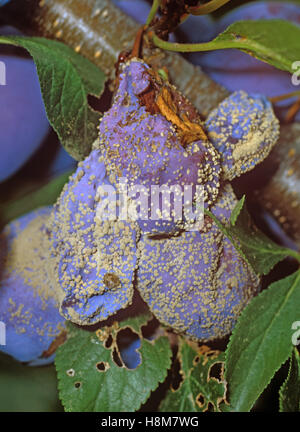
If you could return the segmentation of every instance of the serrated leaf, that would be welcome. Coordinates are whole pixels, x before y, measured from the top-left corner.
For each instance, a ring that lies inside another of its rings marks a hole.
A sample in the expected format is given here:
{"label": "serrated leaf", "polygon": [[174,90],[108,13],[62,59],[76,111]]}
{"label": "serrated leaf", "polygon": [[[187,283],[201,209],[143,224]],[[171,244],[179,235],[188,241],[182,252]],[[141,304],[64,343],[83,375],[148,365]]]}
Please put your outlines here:
{"label": "serrated leaf", "polygon": [[243,252],[246,256],[248,261],[251,265],[256,273],[261,274],[267,274],[274,266],[276,264],[294,252],[278,245],[271,240],[255,226],[245,206],[240,211],[239,217],[237,219],[235,225],[229,228],[231,235],[237,239]]}
{"label": "serrated leaf", "polygon": [[[223,378],[223,371],[224,353],[215,352],[215,354],[211,351],[209,356],[195,351],[195,350],[181,338],[179,345],[178,359],[181,367],[182,382],[177,390],[170,389],[160,406],[160,411],[165,412],[199,412],[206,411],[212,408],[216,411],[219,411],[219,404],[225,400],[226,384]],[[212,371],[215,366],[220,366],[222,376],[217,378],[213,376]]]}
{"label": "serrated leaf", "polygon": [[280,412],[300,412],[300,357],[299,353],[295,347],[291,358],[288,375],[280,390]]}
{"label": "serrated leaf", "polygon": [[254,298],[243,311],[235,327],[226,351],[226,364],[225,373],[229,388],[229,402],[233,411],[249,411],[256,400],[270,381],[274,374],[289,357],[292,349],[292,337],[291,324],[299,318],[300,304],[300,271],[270,285],[270,287]]}
{"label": "serrated leaf", "polygon": [[[147,323],[149,316],[145,315],[140,319],[127,320],[123,323],[116,323],[111,327],[106,327],[94,332],[81,329],[71,325],[67,342],[58,349],[55,362],[58,374],[60,397],[66,411],[78,411],[113,412],[136,411],[147,400],[151,392],[166,378],[167,372],[171,364],[171,349],[167,338],[163,336],[151,341],[144,339],[139,331],[141,346],[138,350],[141,356],[141,363],[134,369],[127,369],[124,365],[120,368],[113,359],[113,352],[116,346],[116,337],[119,330],[130,327],[136,330]],[[109,348],[105,347],[105,342],[110,334],[114,342]],[[97,369],[98,364],[102,364],[102,370]]]}
{"label": "serrated leaf", "polygon": [[60,42],[37,37],[1,36],[0,43],[11,44],[25,48],[33,58],[37,69],[43,98],[49,122],[57,133],[62,145],[75,159],[80,160],[90,153],[92,144],[97,137],[100,115],[88,105],[87,95],[100,96],[104,88],[105,76],[101,70],[88,60],[77,53],[71,48]]}
{"label": "serrated leaf", "polygon": [[58,197],[64,185],[68,180],[72,173],[73,172],[69,171],[58,176],[53,179],[47,184],[31,192],[26,194],[21,198],[14,199],[4,203],[5,204],[0,203],[0,217],[1,225],[4,225],[24,214],[29,212],[39,207],[46,206],[54,204]]}
{"label": "serrated leaf", "polygon": [[229,219],[235,219],[235,224],[230,226],[223,225],[212,213],[205,209],[205,213],[213,219],[220,229],[229,239],[240,254],[252,267],[257,274],[268,274],[271,269],[279,262],[289,256],[294,256],[300,259],[300,257],[296,252],[278,245],[271,240],[255,226],[245,206],[243,208],[239,208],[239,213],[236,218],[236,214]]}
{"label": "serrated leaf", "polygon": [[221,34],[210,43],[220,45],[220,48],[236,48],[244,51],[263,61],[268,63],[279,69],[293,73],[293,62],[298,61],[300,57],[300,47],[299,43],[300,37],[300,28],[297,26],[287,21],[278,19],[270,19],[272,20],[239,21],[232,24]]}

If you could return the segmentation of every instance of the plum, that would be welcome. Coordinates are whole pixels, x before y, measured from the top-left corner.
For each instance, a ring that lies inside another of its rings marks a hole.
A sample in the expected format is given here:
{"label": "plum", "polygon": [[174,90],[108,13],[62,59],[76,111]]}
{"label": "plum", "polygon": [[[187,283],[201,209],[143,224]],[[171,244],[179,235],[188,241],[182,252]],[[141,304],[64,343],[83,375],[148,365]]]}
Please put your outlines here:
{"label": "plum", "polygon": [[[223,337],[230,333],[241,311],[253,296],[259,292],[260,280],[249,266],[239,255],[230,242],[220,231],[215,224],[211,224],[206,219],[205,230],[193,232],[183,232],[180,236],[176,236],[165,239],[153,239],[143,235],[139,243],[140,255],[139,268],[137,274],[137,286],[142,297],[160,322],[193,339],[205,341]],[[231,211],[237,201],[231,186],[227,184],[212,210],[215,215],[224,222],[228,221]]]}
{"label": "plum", "polygon": [[[179,228],[174,221],[159,220],[145,226],[143,220],[120,219],[116,211],[113,218],[105,219],[99,210],[102,202],[114,203],[119,191],[119,179],[125,179],[128,186],[149,186],[173,183],[181,185],[203,183],[207,207],[226,225],[237,200],[228,181],[251,169],[265,158],[277,140],[279,126],[271,105],[263,96],[236,92],[224,100],[209,116],[207,121],[203,126],[193,106],[172,86],[163,80],[142,60],[133,58],[120,66],[117,88],[112,106],[102,118],[99,130],[99,140],[95,142],[91,154],[82,162],[64,189],[46,226],[50,237],[50,252],[55,261],[54,274],[60,309],[65,318],[81,325],[97,324],[132,304],[135,287],[145,302],[160,322],[193,339],[204,341],[222,337],[230,333],[242,309],[259,290],[260,280],[210,218],[205,216],[203,226],[193,231],[185,221]],[[112,190],[116,192],[104,199],[102,192]],[[205,129],[208,133],[208,138],[203,134]],[[127,197],[129,205],[132,198]]]}
{"label": "plum", "polygon": [[[0,60],[3,66],[2,69],[4,71],[6,84],[0,86],[1,103],[0,110],[0,150],[1,154],[0,163],[0,181],[4,181],[15,173],[33,154],[41,144],[49,131],[49,126],[41,94],[39,82],[34,62],[30,59],[16,54],[14,48],[8,48],[5,46],[0,46]],[[8,27],[0,28],[0,34],[19,34],[18,30]]]}
{"label": "plum", "polygon": [[115,5],[116,6],[129,16],[139,23],[143,24],[145,23],[149,12],[151,8],[151,6],[147,1],[143,0],[112,0]]}
{"label": "plum", "polygon": [[0,235],[0,320],[6,325],[6,344],[0,346],[0,350],[20,361],[28,362],[32,365],[47,364],[53,361],[53,351],[48,349],[64,329],[65,320],[59,313],[52,279],[51,260],[48,253],[49,249],[49,241],[45,229],[45,223],[51,212],[51,207],[46,207],[34,211],[8,224]]}
{"label": "plum", "polygon": [[52,255],[55,261],[55,272],[57,276],[57,296],[59,300],[61,313],[65,318],[82,325],[91,324],[107,318],[115,312],[131,303],[133,292],[133,279],[137,261],[136,246],[138,231],[133,223],[119,221],[103,220],[99,215],[98,209],[101,202],[99,187],[111,186],[107,178],[104,164],[99,162],[100,154],[99,150],[93,150],[89,156],[82,162],[65,187],[58,201],[48,222],[48,231],[50,236]]}

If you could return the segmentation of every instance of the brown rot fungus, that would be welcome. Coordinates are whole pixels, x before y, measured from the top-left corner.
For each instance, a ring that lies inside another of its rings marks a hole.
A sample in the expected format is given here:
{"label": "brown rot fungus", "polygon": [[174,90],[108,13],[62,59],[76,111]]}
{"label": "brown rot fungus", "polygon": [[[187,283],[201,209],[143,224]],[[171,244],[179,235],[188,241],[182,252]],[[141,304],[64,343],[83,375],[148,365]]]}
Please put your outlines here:
{"label": "brown rot fungus", "polygon": [[63,190],[46,225],[55,288],[61,314],[67,319],[81,325],[90,325],[105,320],[132,303],[135,288],[160,322],[177,332],[199,341],[208,341],[230,334],[242,309],[259,290],[260,280],[209,216],[198,217],[197,209],[209,209],[225,226],[237,201],[229,181],[253,168],[267,156],[278,138],[279,124],[267,99],[261,95],[236,92],[227,98],[202,122],[195,108],[171,85],[161,79],[144,61],[134,58],[120,65],[117,88],[111,109],[102,117],[99,129],[99,139],[95,142],[91,153],[78,167]]}
{"label": "brown rot fungus", "polygon": [[9,224],[0,235],[0,318],[6,325],[6,344],[1,346],[1,350],[22,362],[27,362],[33,365],[39,365],[51,363],[54,357],[53,349],[65,329],[65,320],[59,313],[54,287],[51,260],[49,253],[50,247],[45,225],[52,210],[49,206],[30,213]]}
{"label": "brown rot fungus", "polygon": [[[242,309],[259,290],[259,279],[211,219],[205,215],[202,225],[195,225],[183,214],[181,219],[176,217],[175,199],[167,203],[169,196],[162,194],[154,203],[151,187],[168,188],[175,193],[178,185],[181,204],[185,205],[183,189],[188,186],[201,186],[201,193],[196,191],[193,203],[201,202],[225,225],[237,201],[228,181],[251,169],[265,158],[278,138],[279,126],[270,103],[263,96],[237,92],[227,98],[202,122],[194,107],[172,86],[160,78],[145,62],[134,58],[119,67],[118,85],[111,108],[102,118],[99,129],[99,137],[90,155],[82,162],[66,187],[54,209],[49,229],[52,234],[52,251],[56,259],[56,271],[61,311],[66,318],[80,324],[92,324],[105,319],[132,302],[133,283],[153,313],[162,323],[180,333],[198,340],[209,340],[224,336],[230,333]],[[103,210],[111,205],[110,212]]]}

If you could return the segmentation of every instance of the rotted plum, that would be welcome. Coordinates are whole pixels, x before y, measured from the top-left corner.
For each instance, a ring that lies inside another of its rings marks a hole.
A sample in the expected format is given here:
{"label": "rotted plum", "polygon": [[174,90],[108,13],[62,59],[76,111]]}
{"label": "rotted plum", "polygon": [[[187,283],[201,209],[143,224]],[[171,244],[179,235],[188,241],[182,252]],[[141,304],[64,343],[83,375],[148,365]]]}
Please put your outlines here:
{"label": "rotted plum", "polygon": [[99,138],[89,156],[83,161],[60,197],[47,226],[48,232],[52,235],[51,252],[55,259],[55,271],[61,311],[65,317],[79,324],[92,324],[105,319],[132,302],[133,289],[137,289],[153,313],[164,325],[195,340],[206,341],[222,337],[230,333],[242,309],[259,290],[259,278],[238,254],[229,241],[209,217],[205,215],[203,228],[191,232],[184,223],[178,227],[172,219],[167,225],[162,220],[146,226],[139,221],[104,220],[99,218],[98,207],[103,199],[98,192],[109,185],[117,190],[120,178],[125,178],[129,184],[197,183],[204,185],[206,206],[224,223],[228,223],[229,216],[237,201],[229,182],[233,178],[252,169],[267,156],[278,138],[279,124],[267,99],[263,96],[237,92],[225,99],[203,124],[193,106],[172,86],[163,80],[142,60],[132,59],[121,67],[112,107],[101,120]]}

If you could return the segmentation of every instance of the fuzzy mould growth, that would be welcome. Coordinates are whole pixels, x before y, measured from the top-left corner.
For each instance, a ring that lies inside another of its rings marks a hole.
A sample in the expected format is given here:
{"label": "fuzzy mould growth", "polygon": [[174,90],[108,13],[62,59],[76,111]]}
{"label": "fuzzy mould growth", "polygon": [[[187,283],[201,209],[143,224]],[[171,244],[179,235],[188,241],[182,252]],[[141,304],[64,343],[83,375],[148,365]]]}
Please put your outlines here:
{"label": "fuzzy mould growth", "polygon": [[[193,106],[171,85],[162,79],[142,60],[132,59],[121,66],[112,106],[102,118],[99,129],[99,137],[88,157],[80,163],[63,190],[51,213],[43,216],[45,238],[28,258],[34,260],[37,267],[47,248],[48,262],[38,270],[33,286],[39,286],[40,278],[45,277],[45,267],[61,315],[53,315],[55,326],[65,319],[80,325],[91,325],[105,320],[131,304],[136,290],[161,323],[179,333],[197,341],[209,341],[230,334],[241,311],[253,296],[259,292],[260,280],[213,221],[206,215],[201,228],[191,229],[192,223],[184,217],[179,222],[174,216],[174,206],[170,205],[170,218],[164,218],[163,208],[164,197],[154,205],[147,200],[149,212],[144,219],[131,217],[123,221],[120,217],[120,181],[125,179],[127,187],[175,186],[200,185],[204,194],[195,196],[195,202],[201,198],[204,204],[223,224],[227,224],[237,200],[229,181],[253,168],[267,156],[278,138],[279,124],[267,99],[260,95],[235,92],[226,99],[203,121]],[[17,300],[19,295],[16,291],[17,276],[26,287],[32,285],[32,280],[9,265],[1,277],[2,297],[9,288]],[[98,210],[110,205],[109,197],[116,197],[116,212],[114,218]],[[125,204],[130,208],[138,209],[133,195],[127,195]],[[53,306],[52,295],[46,298],[46,307]],[[149,217],[153,208],[158,217],[154,220]],[[116,191],[105,196],[102,191]],[[25,232],[22,225],[18,237]],[[25,335],[29,330],[24,322]],[[10,225],[5,233],[16,225]],[[141,195],[136,203],[141,204]]]}

